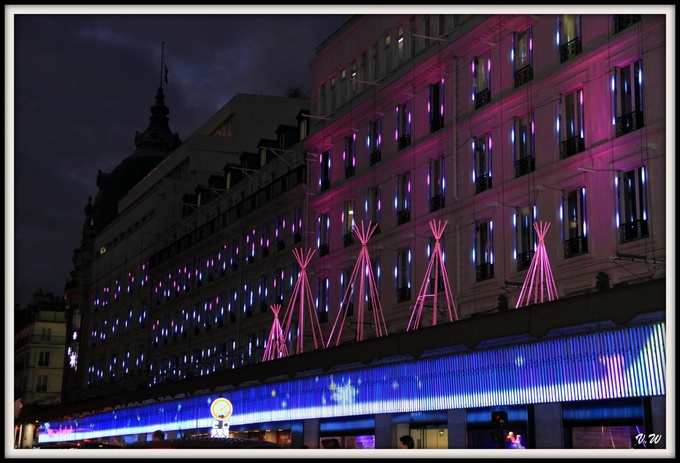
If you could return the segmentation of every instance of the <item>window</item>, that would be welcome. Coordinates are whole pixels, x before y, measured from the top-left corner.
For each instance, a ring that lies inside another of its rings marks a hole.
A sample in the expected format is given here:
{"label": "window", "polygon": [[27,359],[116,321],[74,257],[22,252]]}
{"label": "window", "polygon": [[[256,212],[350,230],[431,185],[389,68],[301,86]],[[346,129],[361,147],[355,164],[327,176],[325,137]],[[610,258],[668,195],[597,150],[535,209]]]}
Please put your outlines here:
{"label": "window", "polygon": [[430,212],[433,212],[443,208],[445,205],[445,198],[444,194],[445,190],[445,167],[444,157],[442,156],[435,159],[431,159],[429,163],[428,183],[429,189],[429,194]]}
{"label": "window", "polygon": [[239,241],[238,239],[234,239],[231,246],[230,265],[233,271],[237,271],[239,264]]}
{"label": "window", "polygon": [[582,52],[582,46],[580,28],[580,15],[576,14],[564,14],[562,15],[558,15],[558,30],[557,43],[559,48],[561,64],[574,57]]}
{"label": "window", "polygon": [[395,278],[397,297],[397,302],[404,302],[411,299],[411,249],[399,249],[397,253],[395,269]]}
{"label": "window", "polygon": [[256,254],[256,245],[257,239],[256,234],[257,232],[255,227],[245,234],[244,239],[245,244],[246,248],[246,252],[245,259],[247,263],[251,264],[255,262]]}
{"label": "window", "polygon": [[355,207],[354,201],[345,201],[343,205],[342,221],[343,225],[343,238],[345,247],[352,245],[354,242],[354,223],[355,225],[354,212]]}
{"label": "window", "polygon": [[325,87],[325,83],[319,86],[318,95],[317,109],[318,113],[322,115],[327,114],[326,107],[325,109],[326,102]]}
{"label": "window", "polygon": [[395,199],[395,211],[397,215],[397,226],[410,221],[410,200],[411,188],[410,182],[411,174],[409,172],[397,176],[397,181]]}
{"label": "window", "polygon": [[525,270],[529,268],[534,254],[537,241],[535,234],[534,223],[537,215],[536,207],[525,207],[517,208],[513,218],[515,233],[515,253],[514,257],[517,262],[517,271]]}
{"label": "window", "polygon": [[642,74],[641,61],[637,60],[624,66],[615,68],[615,72],[612,78],[612,87],[613,95],[616,132],[617,137],[636,130],[644,126],[642,92]]}
{"label": "window", "polygon": [[377,80],[378,76],[377,63],[378,65],[377,56],[377,48],[374,44],[374,46],[370,47],[368,52],[369,58],[369,73],[368,80],[372,82]]}
{"label": "window", "polygon": [[46,375],[37,375],[36,378],[36,385],[35,392],[40,392],[44,393],[47,392],[48,380],[48,376]]}
{"label": "window", "polygon": [[402,149],[411,145],[411,101],[409,100],[404,103],[396,107],[396,125],[395,138],[397,141],[398,149]]}
{"label": "window", "polygon": [[349,66],[350,72],[349,80],[348,84],[349,90],[349,96],[351,97],[355,96],[358,92],[358,88],[357,81],[359,79],[358,75],[357,66],[357,61],[352,61]]}
{"label": "window", "polygon": [[349,269],[344,269],[340,277],[340,282],[341,294],[342,300],[340,310],[343,310],[342,304],[346,304],[346,316],[352,316],[354,313],[354,285],[352,279],[353,270]]}
{"label": "window", "polygon": [[300,207],[295,207],[292,209],[291,232],[294,237],[295,244],[301,242],[302,236],[302,211]]}
{"label": "window", "polygon": [[[433,254],[437,240],[434,236],[429,238],[428,244],[426,251],[428,262],[431,262],[433,258]],[[445,291],[444,278],[440,269],[437,271],[438,277],[436,283],[437,292],[441,292]],[[445,265],[446,258],[445,247],[445,236],[443,233],[439,241],[440,242],[441,260],[441,265]],[[435,288],[435,277],[429,272],[430,278],[429,276],[428,290],[430,294],[434,294]]]}
{"label": "window", "polygon": [[398,30],[397,39],[397,43],[398,63],[400,64],[404,62],[404,49],[405,45],[404,40],[404,30],[403,26],[399,26]]}
{"label": "window", "polygon": [[330,80],[329,94],[330,100],[330,110],[331,112],[338,108],[338,91],[336,87],[336,79],[333,75]]}
{"label": "window", "polygon": [[476,275],[476,281],[481,281],[493,278],[494,274],[494,261],[492,233],[493,231],[493,221],[485,221],[477,224],[474,228],[474,234],[473,241],[474,245],[472,259],[473,265]]}
{"label": "window", "polygon": [[490,92],[490,73],[491,63],[490,52],[487,52],[474,58],[472,65],[473,82],[474,84],[472,98],[475,103],[475,110],[485,105],[490,102],[491,95]]}
{"label": "window", "polygon": [[579,188],[565,193],[560,213],[563,229],[564,253],[565,258],[588,253],[586,212],[586,188]]}
{"label": "window", "polygon": [[40,367],[49,367],[50,352],[48,351],[42,351],[44,352],[39,352],[38,365]]}
{"label": "window", "polygon": [[560,148],[561,160],[572,156],[585,150],[584,133],[584,97],[582,88],[569,93],[560,97],[560,122],[559,127],[561,144]]}
{"label": "window", "polygon": [[275,239],[277,243],[277,249],[281,250],[285,249],[285,230],[286,226],[285,221],[285,217],[282,215],[278,215],[275,220]]}
{"label": "window", "polygon": [[355,150],[356,142],[356,133],[354,133],[350,136],[344,138],[343,160],[345,169],[345,178],[350,178],[355,174],[356,162]]}
{"label": "window", "polygon": [[329,318],[329,278],[319,278],[318,283],[318,288],[317,295],[318,293],[317,308],[319,322],[322,323],[328,322]]}
{"label": "window", "polygon": [[330,180],[331,158],[331,150],[326,150],[321,154],[320,165],[320,174],[319,183],[320,191],[324,191],[330,188]]}
{"label": "window", "polygon": [[429,86],[428,93],[428,112],[430,124],[430,128],[431,134],[444,126],[444,79],[442,78],[437,82]]}
{"label": "window", "polygon": [[618,199],[616,223],[620,233],[620,242],[624,243],[649,236],[647,216],[646,179],[646,168],[643,166],[620,173],[615,178]]}
{"label": "window", "polygon": [[516,88],[532,80],[533,80],[533,72],[532,57],[533,53],[532,31],[532,27],[530,26],[519,32],[515,32],[513,36],[513,43],[512,58],[514,65],[514,86]]}
{"label": "window", "polygon": [[50,328],[42,327],[41,329],[40,340],[43,341],[47,342],[51,341],[51,337],[52,329]]}
{"label": "window", "polygon": [[369,123],[367,139],[367,149],[369,154],[370,160],[370,165],[373,165],[381,160],[381,125],[382,119],[378,118],[370,122]]}
{"label": "window", "polygon": [[480,193],[492,187],[492,142],[491,134],[487,133],[479,137],[474,137],[472,141],[472,147],[474,162],[472,180],[475,185],[475,189],[476,193]]}
{"label": "window", "polygon": [[260,243],[259,243],[262,255],[262,257],[267,257],[270,252],[270,223],[264,223],[260,228]]}
{"label": "window", "polygon": [[372,224],[378,224],[378,226],[375,230],[373,234],[378,234],[380,231],[381,203],[381,187],[377,187],[373,188],[369,188],[367,192],[365,207],[367,220]]}
{"label": "window", "polygon": [[317,245],[319,249],[319,255],[324,256],[329,253],[330,215],[329,213],[323,213],[319,215],[318,228],[318,240]]}
{"label": "window", "polygon": [[383,40],[384,40],[383,55],[383,61],[381,73],[381,77],[386,76],[392,69],[392,56],[391,39],[391,35],[386,35]]}
{"label": "window", "polygon": [[260,313],[267,313],[268,309],[269,287],[268,282],[268,278],[265,274],[260,277],[260,281],[258,289],[258,297],[260,305]]}
{"label": "window", "polygon": [[535,159],[534,154],[535,146],[534,142],[535,138],[535,129],[533,113],[529,113],[515,118],[512,130],[511,139],[514,155],[515,178],[519,177],[535,171]]}
{"label": "window", "polygon": [[342,69],[341,72],[340,79],[340,83],[338,89],[338,101],[340,105],[344,104],[346,96],[345,95],[347,84],[347,80],[346,76],[347,72],[346,69]]}

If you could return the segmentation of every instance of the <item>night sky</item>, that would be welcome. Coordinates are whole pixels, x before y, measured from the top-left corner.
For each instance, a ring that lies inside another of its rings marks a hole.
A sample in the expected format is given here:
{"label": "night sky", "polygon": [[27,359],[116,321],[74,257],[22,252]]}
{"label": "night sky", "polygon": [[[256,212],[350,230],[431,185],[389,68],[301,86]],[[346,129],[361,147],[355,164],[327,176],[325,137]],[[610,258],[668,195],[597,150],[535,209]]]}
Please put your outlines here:
{"label": "night sky", "polygon": [[[306,94],[310,90],[309,65],[317,46],[342,25],[343,13],[329,8],[271,7],[194,7],[190,10],[174,7],[84,7],[6,6],[6,188],[6,267],[7,305],[25,307],[37,291],[61,296],[73,265],[73,251],[79,246],[88,198],[97,196],[96,176],[99,170],[108,173],[133,152],[135,132],[147,129],[152,104],[162,78],[161,51],[168,67],[168,83],[163,82],[170,129],[184,141],[239,92],[283,96],[290,87],[301,87]],[[203,13],[187,15],[180,12]]]}

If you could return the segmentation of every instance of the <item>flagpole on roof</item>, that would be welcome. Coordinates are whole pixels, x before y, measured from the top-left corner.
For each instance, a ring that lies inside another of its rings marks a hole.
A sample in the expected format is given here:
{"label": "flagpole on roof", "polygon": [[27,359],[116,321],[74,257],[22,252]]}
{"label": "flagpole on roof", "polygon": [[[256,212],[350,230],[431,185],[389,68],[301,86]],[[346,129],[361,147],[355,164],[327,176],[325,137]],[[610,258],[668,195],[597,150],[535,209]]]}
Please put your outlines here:
{"label": "flagpole on roof", "polygon": [[161,58],[160,77],[160,81],[159,86],[162,90],[163,86],[163,77],[164,57],[164,42],[162,42]]}

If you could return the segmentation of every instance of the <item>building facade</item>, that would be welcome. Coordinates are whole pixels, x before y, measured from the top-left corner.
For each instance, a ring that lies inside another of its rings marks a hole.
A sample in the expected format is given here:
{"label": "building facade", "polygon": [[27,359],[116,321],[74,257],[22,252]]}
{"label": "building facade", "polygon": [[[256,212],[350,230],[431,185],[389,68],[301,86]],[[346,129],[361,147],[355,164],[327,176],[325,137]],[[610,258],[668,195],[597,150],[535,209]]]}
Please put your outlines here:
{"label": "building facade", "polygon": [[[353,15],[319,47],[310,67],[312,90],[309,100],[239,95],[186,142],[170,149],[149,175],[120,196],[114,217],[94,231],[80,252],[91,257],[77,276],[79,363],[64,394],[65,405],[46,416],[45,441],[84,438],[145,439],[159,424],[183,432],[209,433],[217,420],[207,411],[215,399],[228,399],[235,406],[229,425],[232,433],[316,448],[321,437],[340,437],[345,447],[395,448],[398,435],[411,433],[420,448],[489,448],[503,446],[509,433],[523,435],[525,448],[595,448],[604,438],[618,447],[665,448],[666,360],[666,20],[664,15],[553,14]],[[157,416],[133,428],[120,427],[118,416]],[[74,418],[93,423],[91,433],[72,432]],[[266,357],[267,347],[280,340],[285,352]]]}

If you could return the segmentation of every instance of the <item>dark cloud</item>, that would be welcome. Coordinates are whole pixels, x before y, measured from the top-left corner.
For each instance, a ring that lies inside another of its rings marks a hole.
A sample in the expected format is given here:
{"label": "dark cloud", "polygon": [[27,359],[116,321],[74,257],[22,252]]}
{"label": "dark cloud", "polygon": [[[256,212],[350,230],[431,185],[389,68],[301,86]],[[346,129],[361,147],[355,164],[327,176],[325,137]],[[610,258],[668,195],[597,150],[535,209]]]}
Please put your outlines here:
{"label": "dark cloud", "polygon": [[9,285],[14,288],[14,303],[25,307],[36,290],[61,295],[72,268],[73,251],[79,244],[88,196],[95,197],[97,171],[109,172],[134,150],[134,133],[146,129],[156,90],[162,78],[161,43],[168,67],[168,83],[164,84],[171,130],[186,139],[237,93],[284,95],[288,88],[298,86],[309,91],[309,63],[319,45],[342,24],[342,14],[293,15],[285,14],[40,14],[41,8],[27,14],[17,13],[12,16],[14,30],[13,41],[5,45],[14,54],[6,78],[15,87],[7,92],[13,99],[13,113],[8,113],[7,127],[14,141],[7,146],[6,159],[13,160],[13,170],[8,171],[9,196],[7,202],[15,209],[5,216],[13,237],[13,267],[6,263]]}

